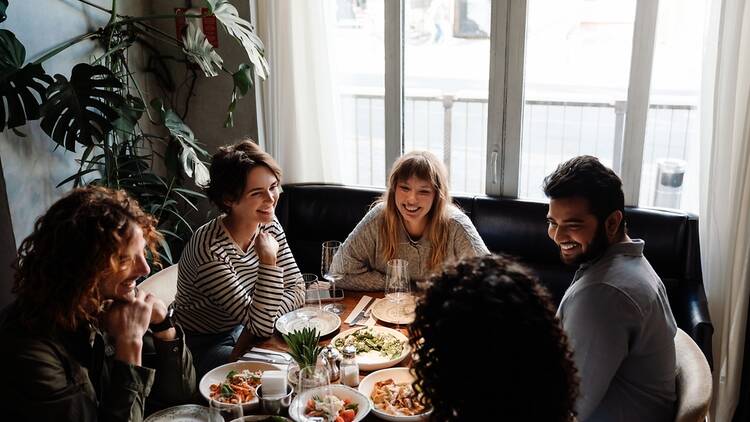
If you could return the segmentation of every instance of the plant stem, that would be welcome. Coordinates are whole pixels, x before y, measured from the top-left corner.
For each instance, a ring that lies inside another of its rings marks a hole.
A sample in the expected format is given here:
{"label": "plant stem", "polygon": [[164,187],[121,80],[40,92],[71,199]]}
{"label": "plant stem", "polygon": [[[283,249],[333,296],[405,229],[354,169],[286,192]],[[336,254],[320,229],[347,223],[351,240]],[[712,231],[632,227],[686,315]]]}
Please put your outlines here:
{"label": "plant stem", "polygon": [[88,5],[92,7],[107,13],[109,14],[113,12],[100,6],[85,0],[77,0],[80,2]]}
{"label": "plant stem", "polygon": [[61,52],[66,49],[80,42],[94,37],[98,35],[98,31],[91,31],[65,42],[54,48],[37,59],[32,62],[32,64],[40,64]]}
{"label": "plant stem", "polygon": [[117,5],[117,0],[112,0],[112,8],[110,12],[110,18],[107,24],[107,26],[109,26],[115,22],[117,17],[116,9]]}

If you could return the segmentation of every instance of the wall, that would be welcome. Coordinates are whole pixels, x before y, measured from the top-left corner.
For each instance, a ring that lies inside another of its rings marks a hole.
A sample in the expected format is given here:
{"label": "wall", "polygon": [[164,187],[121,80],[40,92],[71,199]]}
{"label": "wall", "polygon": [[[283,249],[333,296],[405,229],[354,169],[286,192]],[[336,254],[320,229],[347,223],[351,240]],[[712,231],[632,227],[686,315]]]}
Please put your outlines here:
{"label": "wall", "polygon": [[[0,306],[12,300],[9,292],[13,273],[9,266],[17,246],[32,230],[35,220],[56,200],[69,189],[70,185],[57,188],[58,183],[77,170],[75,159],[80,156],[56,146],[40,128],[37,121],[17,128],[28,136],[22,138],[7,130],[0,133],[0,158],[4,180],[4,189],[0,189],[0,270]],[[75,0],[11,0],[7,12],[8,18],[0,27],[12,31],[25,47],[27,62],[35,59],[52,47],[86,32],[98,28],[107,22],[109,15]],[[96,45],[90,41],[84,41],[42,64],[47,73],[70,76],[70,70],[76,63],[88,61],[95,51]],[[124,13],[139,14],[141,1],[128,1]],[[97,0],[93,2],[108,8],[110,1]]]}

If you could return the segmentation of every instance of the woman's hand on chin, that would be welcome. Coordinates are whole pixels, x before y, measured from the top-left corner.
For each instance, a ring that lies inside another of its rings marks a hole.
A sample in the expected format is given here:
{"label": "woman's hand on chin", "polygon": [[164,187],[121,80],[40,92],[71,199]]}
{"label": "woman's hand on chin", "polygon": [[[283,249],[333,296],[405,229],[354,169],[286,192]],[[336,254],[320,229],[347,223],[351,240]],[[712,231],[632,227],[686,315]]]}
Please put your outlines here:
{"label": "woman's hand on chin", "polygon": [[254,245],[256,253],[258,256],[261,264],[272,266],[276,266],[276,261],[279,248],[279,245],[275,238],[270,234],[261,229],[258,234]]}

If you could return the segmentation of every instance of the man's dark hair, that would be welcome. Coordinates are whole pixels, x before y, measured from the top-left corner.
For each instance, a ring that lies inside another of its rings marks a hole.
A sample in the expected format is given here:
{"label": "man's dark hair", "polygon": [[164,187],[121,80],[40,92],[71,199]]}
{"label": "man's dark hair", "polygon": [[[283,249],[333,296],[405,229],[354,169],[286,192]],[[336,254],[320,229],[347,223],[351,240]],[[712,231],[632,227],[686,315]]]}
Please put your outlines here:
{"label": "man's dark hair", "polygon": [[[622,182],[615,172],[603,165],[595,156],[582,155],[571,159],[559,165],[555,171],[544,179],[543,189],[546,196],[551,199],[557,199],[579,197],[586,199],[589,205],[590,212],[596,216],[601,225],[611,213],[618,210],[624,213],[624,194],[622,188]],[[625,219],[623,218],[620,224],[619,231],[625,231]]]}
{"label": "man's dark hair", "polygon": [[510,258],[492,255],[468,258],[447,267],[431,279],[431,285],[417,305],[414,322],[409,326],[410,342],[417,355],[412,364],[416,374],[415,389],[424,403],[433,407],[432,421],[486,420],[489,415],[503,415],[502,420],[514,421],[518,420],[562,422],[573,421],[575,416],[574,406],[578,393],[578,379],[567,339],[555,314],[555,309],[548,293],[525,268]]}
{"label": "man's dark hair", "polygon": [[241,196],[245,188],[247,174],[255,167],[264,166],[274,174],[279,183],[281,183],[281,169],[274,159],[251,140],[247,139],[238,143],[222,147],[213,155],[209,171],[210,175],[210,182],[205,191],[209,200],[224,213],[229,213],[231,209],[225,201],[237,201]]}

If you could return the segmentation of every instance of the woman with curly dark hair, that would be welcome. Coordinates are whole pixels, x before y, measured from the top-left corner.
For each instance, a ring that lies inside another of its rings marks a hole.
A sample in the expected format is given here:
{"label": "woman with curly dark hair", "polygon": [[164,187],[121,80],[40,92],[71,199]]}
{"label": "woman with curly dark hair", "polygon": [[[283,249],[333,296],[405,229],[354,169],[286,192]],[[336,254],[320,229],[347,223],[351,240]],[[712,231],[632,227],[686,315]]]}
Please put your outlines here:
{"label": "woman with curly dark hair", "polygon": [[567,340],[555,316],[555,310],[548,294],[523,266],[508,258],[500,256],[484,256],[465,259],[446,268],[431,279],[432,283],[417,307],[415,320],[410,327],[411,343],[417,353],[413,365],[417,378],[414,390],[423,393],[423,400],[434,408],[430,420],[445,421],[486,420],[490,414],[493,420],[563,422],[575,421],[575,401],[578,394],[578,379]]}

